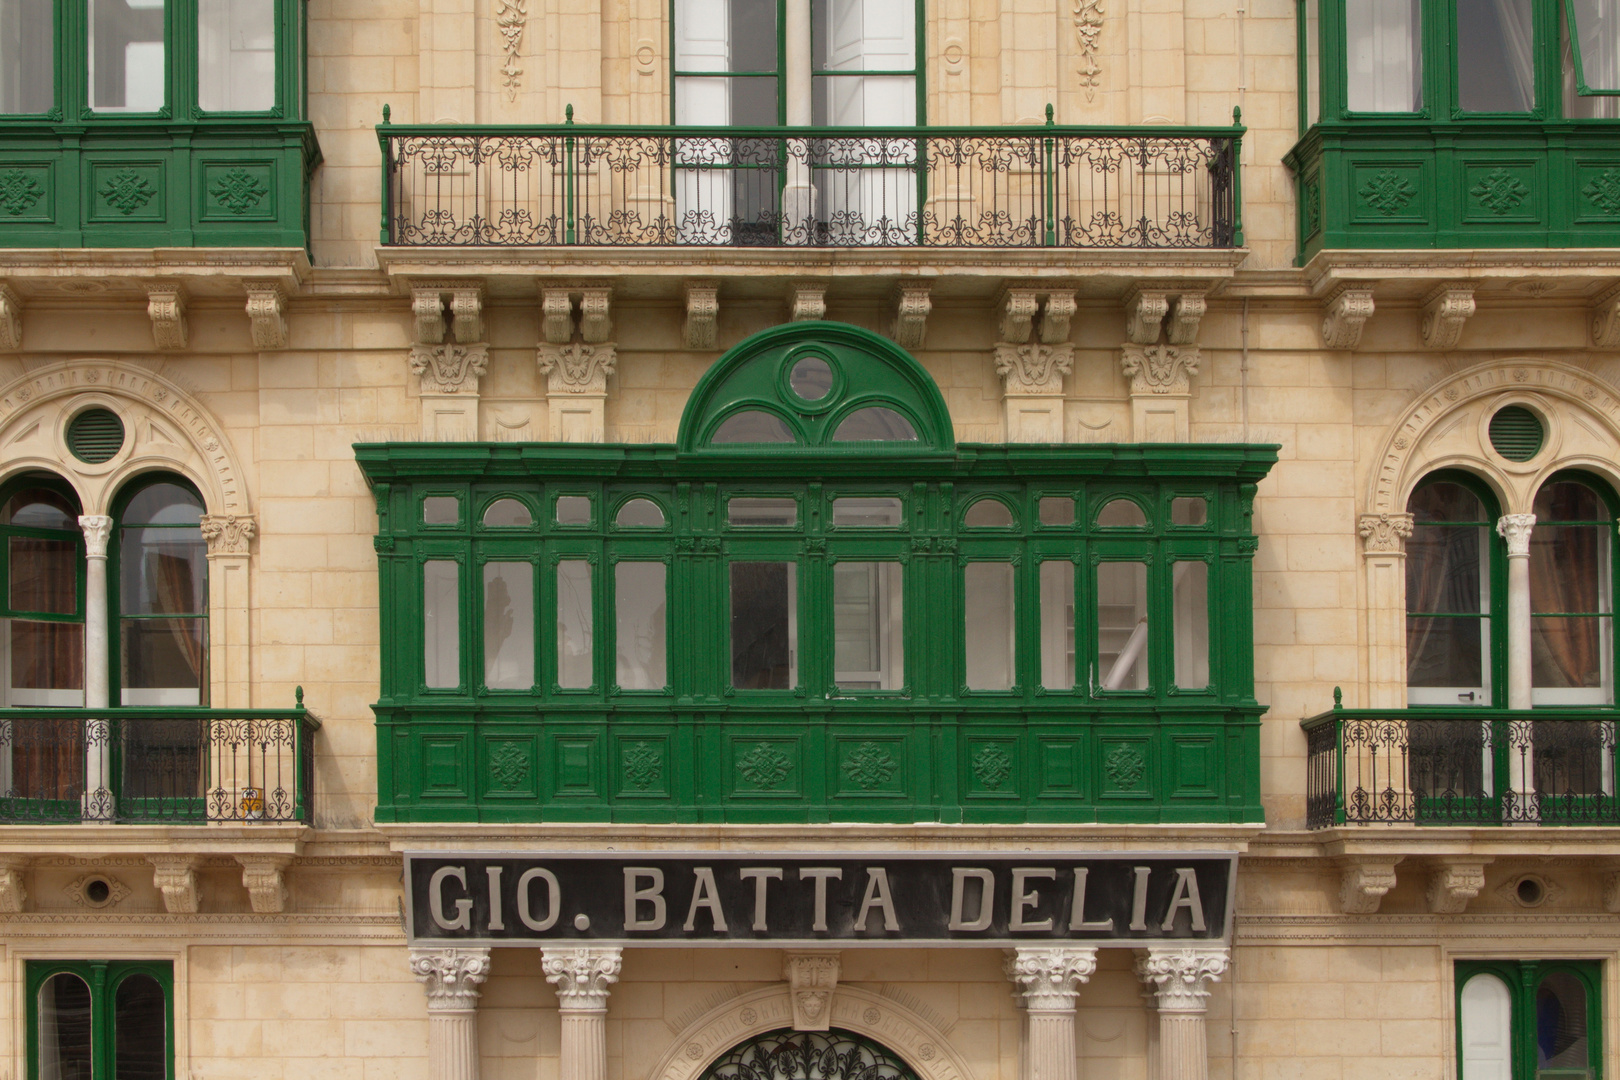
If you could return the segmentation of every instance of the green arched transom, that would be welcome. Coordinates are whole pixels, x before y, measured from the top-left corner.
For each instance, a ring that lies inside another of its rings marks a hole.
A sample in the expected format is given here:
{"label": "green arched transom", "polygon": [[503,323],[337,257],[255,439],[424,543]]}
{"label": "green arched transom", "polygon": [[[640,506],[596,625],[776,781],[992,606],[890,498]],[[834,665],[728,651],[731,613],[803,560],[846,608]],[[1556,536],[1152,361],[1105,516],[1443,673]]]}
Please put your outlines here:
{"label": "green arched transom", "polygon": [[694,389],[682,418],[678,443],[682,452],[941,453],[955,450],[949,413],[936,384],[918,362],[897,345],[859,327],[829,321],[787,324],[759,333],[736,346],[713,365]]}
{"label": "green arched transom", "polygon": [[751,1037],[733,1047],[705,1070],[699,1080],[776,1080],[785,1076],[801,1080],[918,1080],[914,1071],[889,1049],[859,1034],[836,1028],[825,1032],[801,1031],[784,1028]]}

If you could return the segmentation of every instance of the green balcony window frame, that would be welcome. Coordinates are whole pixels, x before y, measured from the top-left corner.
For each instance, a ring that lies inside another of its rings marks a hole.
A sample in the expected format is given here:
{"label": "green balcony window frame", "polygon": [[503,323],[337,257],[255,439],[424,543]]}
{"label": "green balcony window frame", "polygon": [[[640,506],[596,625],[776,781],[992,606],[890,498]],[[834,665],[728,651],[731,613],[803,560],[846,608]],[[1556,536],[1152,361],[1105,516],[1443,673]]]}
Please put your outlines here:
{"label": "green balcony window frame", "polygon": [[102,960],[28,960],[25,965],[27,1072],[28,1080],[41,1080],[41,1027],[40,990],[56,975],[68,975],[82,980],[89,990],[91,1027],[89,1040],[92,1075],[98,1077],[116,1077],[117,1010],[116,1001],[119,988],[131,977],[144,976],[153,979],[162,990],[164,999],[164,1080],[175,1080],[174,1051],[175,1039],[173,962],[153,960],[122,961]]}
{"label": "green balcony window frame", "polygon": [[1586,76],[1586,67],[1582,54],[1579,30],[1579,21],[1573,0],[1563,0],[1563,7],[1566,18],[1563,33],[1572,55],[1573,73],[1576,93],[1580,96],[1620,96],[1620,81],[1616,86],[1607,88],[1590,86]]}
{"label": "green balcony window frame", "polygon": [[[1470,980],[1480,975],[1497,978],[1506,987],[1509,1004],[1509,1063],[1513,1080],[1601,1080],[1604,1075],[1603,1034],[1604,1024],[1602,963],[1594,960],[1562,959],[1461,959],[1454,962],[1453,1016],[1458,1080],[1477,1080],[1465,1070],[1465,1039],[1462,992]],[[1538,1068],[1538,1019],[1538,990],[1549,975],[1568,976],[1584,991],[1586,1008],[1587,1060],[1584,1066],[1565,1068]]]}

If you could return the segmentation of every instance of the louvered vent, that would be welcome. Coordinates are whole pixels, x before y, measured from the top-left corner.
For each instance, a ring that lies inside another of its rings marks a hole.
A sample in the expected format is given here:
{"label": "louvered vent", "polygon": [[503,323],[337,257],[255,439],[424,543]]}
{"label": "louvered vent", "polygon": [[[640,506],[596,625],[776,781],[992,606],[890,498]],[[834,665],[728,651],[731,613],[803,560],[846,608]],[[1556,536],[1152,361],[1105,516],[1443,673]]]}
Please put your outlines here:
{"label": "louvered vent", "polygon": [[1545,433],[1540,419],[1530,410],[1521,406],[1513,405],[1502,408],[1492,418],[1489,425],[1489,435],[1492,446],[1501,456],[1511,461],[1520,462],[1528,461],[1538,453],[1544,442]]}
{"label": "louvered vent", "polygon": [[119,417],[109,410],[96,408],[82,412],[71,421],[67,429],[66,438],[69,449],[78,459],[86,463],[95,464],[106,462],[116,455],[123,445],[125,437],[125,429]]}

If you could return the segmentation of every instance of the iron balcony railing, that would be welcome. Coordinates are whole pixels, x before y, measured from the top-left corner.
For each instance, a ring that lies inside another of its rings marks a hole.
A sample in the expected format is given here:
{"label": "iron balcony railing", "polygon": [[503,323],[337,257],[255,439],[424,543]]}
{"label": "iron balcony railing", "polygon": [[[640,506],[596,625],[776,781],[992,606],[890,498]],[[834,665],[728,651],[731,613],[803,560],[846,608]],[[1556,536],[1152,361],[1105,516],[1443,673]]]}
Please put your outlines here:
{"label": "iron balcony railing", "polygon": [[99,822],[193,824],[222,823],[313,823],[313,734],[320,724],[304,710],[301,687],[292,710],[224,710],[204,708],[0,708],[0,823],[55,824]]}
{"label": "iron balcony railing", "polygon": [[572,124],[524,127],[391,125],[386,107],[378,133],[383,153],[382,243],[405,246],[669,246],[794,248],[928,247],[953,248],[1209,249],[1242,247],[1239,113],[1231,127],[1064,127],[1048,125],[1005,128],[772,128],[622,127]]}
{"label": "iron balcony railing", "polygon": [[1616,714],[1613,710],[1540,708],[1533,710],[1430,708],[1343,710],[1337,688],[1334,709],[1301,721],[1307,737],[1307,825],[1313,829],[1349,824],[1509,825],[1620,825],[1620,801],[1616,797]]}

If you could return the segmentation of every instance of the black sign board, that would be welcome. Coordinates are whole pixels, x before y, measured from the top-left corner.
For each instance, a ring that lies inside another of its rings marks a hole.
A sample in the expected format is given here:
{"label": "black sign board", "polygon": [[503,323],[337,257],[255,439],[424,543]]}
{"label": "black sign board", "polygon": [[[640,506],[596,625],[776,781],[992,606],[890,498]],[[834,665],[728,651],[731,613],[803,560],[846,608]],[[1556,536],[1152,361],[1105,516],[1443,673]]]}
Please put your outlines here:
{"label": "black sign board", "polygon": [[1224,853],[1083,855],[1032,853],[1009,856],[873,853],[781,856],[708,853],[644,855],[511,854],[422,852],[406,854],[407,933],[414,944],[604,943],[642,945],[828,944],[849,945],[1060,943],[1130,946],[1160,940],[1222,940],[1228,936],[1237,855]]}

